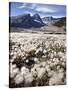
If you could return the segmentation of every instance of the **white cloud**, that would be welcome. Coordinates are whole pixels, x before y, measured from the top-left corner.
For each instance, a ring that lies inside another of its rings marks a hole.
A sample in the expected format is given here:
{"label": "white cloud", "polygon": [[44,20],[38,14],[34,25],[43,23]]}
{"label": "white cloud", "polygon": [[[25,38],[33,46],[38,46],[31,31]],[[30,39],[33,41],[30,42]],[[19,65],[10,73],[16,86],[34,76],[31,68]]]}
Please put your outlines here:
{"label": "white cloud", "polygon": [[29,3],[25,3],[23,4],[17,8],[22,9],[26,8],[27,10],[27,7],[30,11],[32,9],[37,12],[45,12],[54,13],[55,11],[56,10],[52,8],[47,6],[47,5],[38,4],[34,4],[33,2],[33,4]]}
{"label": "white cloud", "polygon": [[43,12],[48,12],[52,13],[56,11],[55,10],[45,7],[38,7],[37,6],[36,11]]}
{"label": "white cloud", "polygon": [[26,5],[26,3],[23,4],[17,8],[21,9],[24,8]]}
{"label": "white cloud", "polygon": [[37,6],[37,4],[32,4],[32,7],[30,8],[35,9]]}
{"label": "white cloud", "polygon": [[35,9],[37,5],[38,4],[31,4],[25,3],[18,7],[19,9],[26,8],[31,9]]}

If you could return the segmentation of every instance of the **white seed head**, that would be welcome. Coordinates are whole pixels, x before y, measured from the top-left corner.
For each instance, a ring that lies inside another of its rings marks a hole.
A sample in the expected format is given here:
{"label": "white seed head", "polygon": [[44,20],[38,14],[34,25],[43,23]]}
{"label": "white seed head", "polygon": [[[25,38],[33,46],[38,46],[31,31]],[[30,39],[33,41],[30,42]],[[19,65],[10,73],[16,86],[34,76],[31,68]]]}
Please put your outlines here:
{"label": "white seed head", "polygon": [[16,84],[19,84],[23,82],[24,78],[20,73],[19,74],[18,73],[14,79]]}

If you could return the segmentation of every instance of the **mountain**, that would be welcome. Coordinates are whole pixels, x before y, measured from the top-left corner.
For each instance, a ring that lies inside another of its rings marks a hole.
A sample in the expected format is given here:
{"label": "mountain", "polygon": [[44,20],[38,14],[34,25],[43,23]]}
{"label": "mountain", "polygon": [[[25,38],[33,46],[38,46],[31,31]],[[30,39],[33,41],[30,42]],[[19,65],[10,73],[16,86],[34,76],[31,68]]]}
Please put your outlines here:
{"label": "mountain", "polygon": [[44,23],[43,22],[39,15],[37,14],[36,13],[33,17],[34,21],[36,21],[40,23]]}
{"label": "mountain", "polygon": [[51,21],[57,20],[51,16],[49,17],[44,17],[43,16],[42,21],[47,24],[49,22],[53,22]]}
{"label": "mountain", "polygon": [[53,25],[59,27],[65,26],[66,28],[66,17],[61,17],[63,18],[57,18],[57,21],[54,22]]}
{"label": "mountain", "polygon": [[40,16],[37,14],[36,14],[32,16],[29,14],[26,14],[17,16],[13,17],[10,17],[9,19],[10,23],[10,27],[20,27],[27,28],[36,27],[34,28],[38,27],[41,27],[45,25],[42,20]]}

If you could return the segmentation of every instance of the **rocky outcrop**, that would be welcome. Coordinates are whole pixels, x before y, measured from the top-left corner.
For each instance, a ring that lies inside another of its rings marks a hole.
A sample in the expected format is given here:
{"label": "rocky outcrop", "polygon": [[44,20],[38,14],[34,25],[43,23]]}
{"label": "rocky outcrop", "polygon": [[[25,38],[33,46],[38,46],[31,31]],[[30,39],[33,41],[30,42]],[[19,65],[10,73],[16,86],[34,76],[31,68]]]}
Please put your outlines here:
{"label": "rocky outcrop", "polygon": [[14,17],[10,17],[10,26],[13,27],[18,27],[29,28],[36,27],[34,28],[38,27],[41,27],[45,25],[42,20],[40,16],[37,14],[36,14],[32,16],[29,14],[25,14],[23,15],[22,15]]}

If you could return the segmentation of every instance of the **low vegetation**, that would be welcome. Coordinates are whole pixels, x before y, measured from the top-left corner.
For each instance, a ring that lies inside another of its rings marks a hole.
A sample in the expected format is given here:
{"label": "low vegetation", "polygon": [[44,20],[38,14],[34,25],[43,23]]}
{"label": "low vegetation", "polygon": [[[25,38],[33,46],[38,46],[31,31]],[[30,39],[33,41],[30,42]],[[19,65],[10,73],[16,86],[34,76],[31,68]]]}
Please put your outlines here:
{"label": "low vegetation", "polygon": [[11,57],[10,60],[10,81],[9,79],[10,83],[10,87],[14,88],[15,87],[28,87],[37,86],[58,85],[65,85],[66,83],[66,52],[65,39],[65,35],[51,35],[41,34],[37,34],[25,33],[27,34],[21,33],[11,33],[11,38],[10,42],[11,44],[10,53],[9,53]]}

